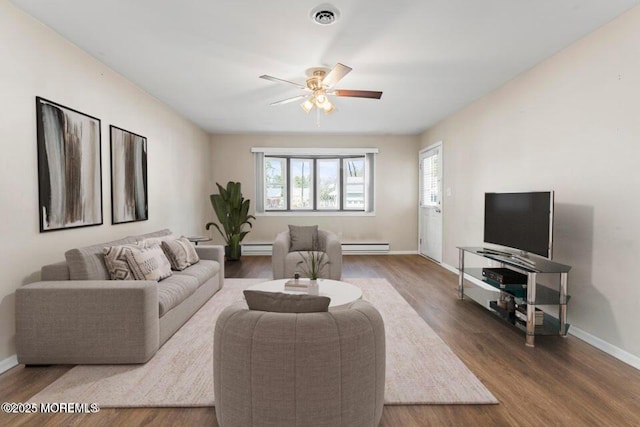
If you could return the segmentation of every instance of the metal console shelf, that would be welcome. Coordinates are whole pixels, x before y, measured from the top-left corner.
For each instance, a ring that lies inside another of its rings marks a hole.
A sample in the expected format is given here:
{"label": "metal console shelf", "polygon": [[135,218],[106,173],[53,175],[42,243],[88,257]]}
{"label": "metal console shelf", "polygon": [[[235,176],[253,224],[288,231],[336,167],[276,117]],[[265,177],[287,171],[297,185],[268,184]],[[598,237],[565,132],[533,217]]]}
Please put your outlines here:
{"label": "metal console shelf", "polygon": [[[557,335],[566,336],[569,326],[566,322],[568,294],[567,293],[568,273],[572,267],[540,258],[531,259],[535,264],[529,264],[526,259],[518,258],[516,253],[501,251],[479,247],[458,247],[459,253],[459,271],[458,294],[460,299],[464,299],[464,278],[465,274],[481,281],[501,291],[506,292],[527,303],[526,320],[526,325],[521,325],[517,322],[510,322],[526,332],[526,345],[533,347],[536,335]],[[500,267],[509,269],[527,275],[527,284],[503,286],[482,276],[482,268],[465,268],[465,252],[474,255],[498,262]],[[543,325],[535,326],[535,319],[536,305],[558,305],[558,319],[544,312]],[[560,282],[558,291],[536,282],[538,274],[559,274]],[[492,308],[493,312],[504,318],[499,311]]]}

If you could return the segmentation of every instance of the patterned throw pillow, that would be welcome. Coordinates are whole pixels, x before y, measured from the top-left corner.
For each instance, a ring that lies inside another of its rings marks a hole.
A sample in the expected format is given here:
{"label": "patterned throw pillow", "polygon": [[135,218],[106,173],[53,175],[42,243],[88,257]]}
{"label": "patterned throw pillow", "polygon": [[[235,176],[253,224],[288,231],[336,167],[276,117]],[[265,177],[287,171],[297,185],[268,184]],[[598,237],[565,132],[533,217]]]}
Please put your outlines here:
{"label": "patterned throw pillow", "polygon": [[127,253],[126,258],[133,275],[136,280],[154,280],[159,281],[172,275],[170,263],[158,244],[149,248],[144,248]]}
{"label": "patterned throw pillow", "polygon": [[103,252],[106,266],[111,280],[135,280],[127,261],[126,254],[143,248],[138,244],[128,244],[126,245],[122,245],[109,247],[105,247]]}
{"label": "patterned throw pillow", "polygon": [[180,271],[198,262],[199,258],[193,245],[187,238],[182,237],[178,239],[162,242],[161,246],[164,252],[171,264],[172,269]]}

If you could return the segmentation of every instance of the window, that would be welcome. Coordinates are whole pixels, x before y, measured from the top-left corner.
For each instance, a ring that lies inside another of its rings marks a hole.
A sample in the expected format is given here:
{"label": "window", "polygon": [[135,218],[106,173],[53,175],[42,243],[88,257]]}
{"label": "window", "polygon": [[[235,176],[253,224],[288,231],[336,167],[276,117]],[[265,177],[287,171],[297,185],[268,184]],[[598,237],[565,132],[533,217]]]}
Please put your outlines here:
{"label": "window", "polygon": [[313,198],[312,196],[314,187],[312,178],[313,174],[313,159],[299,159],[289,158],[290,172],[289,188],[290,190],[290,209],[295,210],[313,210]]}
{"label": "window", "polygon": [[422,172],[422,182],[421,207],[432,206],[438,206],[438,174],[439,176],[438,167],[438,151],[436,153],[423,159],[421,164]]}
{"label": "window", "polygon": [[344,159],[343,163],[344,185],[345,189],[344,194],[344,210],[364,210],[365,206],[365,161],[364,156],[360,158]]}
{"label": "window", "polygon": [[324,153],[318,148],[319,153],[315,154],[306,149],[288,149],[289,153],[269,153],[270,149],[253,149],[256,154],[256,189],[256,213],[281,212],[373,212],[373,152],[364,152],[360,149],[352,154],[348,148],[345,154]]}
{"label": "window", "polygon": [[319,210],[338,210],[340,207],[341,189],[340,180],[340,159],[318,159],[316,162],[318,168],[316,176],[317,180],[316,207]]}
{"label": "window", "polygon": [[287,207],[287,186],[285,185],[287,180],[286,167],[286,158],[266,158],[264,165],[264,175],[265,179],[264,186],[264,205],[267,210],[285,210]]}

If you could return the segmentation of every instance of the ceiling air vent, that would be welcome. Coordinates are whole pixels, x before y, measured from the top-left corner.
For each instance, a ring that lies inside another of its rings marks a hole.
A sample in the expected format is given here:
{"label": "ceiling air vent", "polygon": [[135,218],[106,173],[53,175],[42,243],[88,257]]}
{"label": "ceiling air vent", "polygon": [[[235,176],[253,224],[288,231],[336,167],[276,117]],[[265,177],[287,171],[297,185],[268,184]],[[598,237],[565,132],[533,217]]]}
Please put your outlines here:
{"label": "ceiling air vent", "polygon": [[339,13],[338,9],[334,6],[329,4],[322,4],[313,9],[310,14],[312,19],[317,23],[321,25],[329,25],[334,23],[339,17]]}

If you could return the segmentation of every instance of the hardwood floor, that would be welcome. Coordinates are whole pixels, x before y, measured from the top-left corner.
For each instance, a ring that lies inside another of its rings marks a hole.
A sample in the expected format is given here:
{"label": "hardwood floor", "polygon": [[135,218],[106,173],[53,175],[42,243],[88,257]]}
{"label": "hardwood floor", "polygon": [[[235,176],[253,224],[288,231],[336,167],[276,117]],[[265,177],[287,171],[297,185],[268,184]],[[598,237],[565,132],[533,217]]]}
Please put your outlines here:
{"label": "hardwood floor", "polygon": [[[391,283],[500,401],[500,405],[437,405],[385,406],[381,426],[640,426],[640,372],[574,337],[536,337],[536,348],[525,348],[523,333],[497,319],[479,305],[469,300],[459,301],[456,296],[457,276],[420,256],[344,256],[344,277],[384,277]],[[101,426],[126,425],[217,425],[213,408],[141,408],[137,409],[103,409],[98,414],[20,415],[0,414],[0,425],[90,425]],[[25,368],[20,366],[0,375],[0,402],[23,402],[70,369],[63,366]],[[270,257],[244,257],[241,262],[227,263],[226,277],[271,277]]]}

